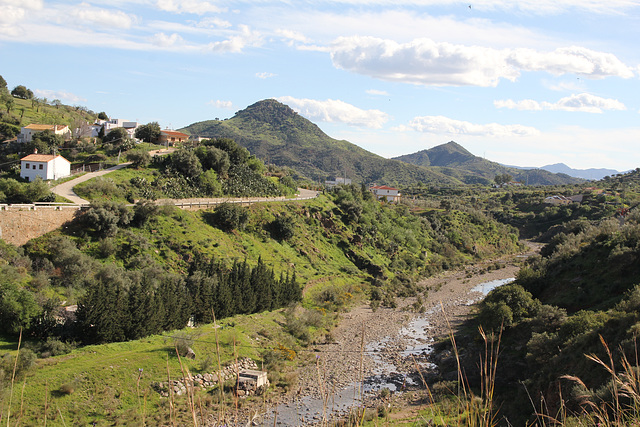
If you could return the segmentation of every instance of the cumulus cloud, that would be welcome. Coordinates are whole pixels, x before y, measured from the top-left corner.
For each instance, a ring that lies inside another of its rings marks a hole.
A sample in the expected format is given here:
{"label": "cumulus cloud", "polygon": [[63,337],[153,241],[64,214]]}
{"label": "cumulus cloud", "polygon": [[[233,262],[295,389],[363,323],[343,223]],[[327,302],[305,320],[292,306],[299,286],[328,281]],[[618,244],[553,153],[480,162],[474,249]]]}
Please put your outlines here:
{"label": "cumulus cloud", "polygon": [[527,71],[545,71],[555,75],[560,75],[568,73],[573,73],[591,78],[602,78],[612,76],[616,76],[624,78],[630,78],[634,76],[633,69],[623,63],[613,54],[595,51],[582,47],[572,46],[557,49],[551,52],[541,52],[530,49],[516,49],[509,53],[506,62],[515,67]]}
{"label": "cumulus cloud", "polygon": [[34,93],[37,97],[42,98],[47,98],[51,100],[58,99],[62,101],[66,101],[72,103],[86,102],[86,99],[67,91],[58,91],[42,89],[34,89]]}
{"label": "cumulus cloud", "polygon": [[538,111],[545,110],[554,110],[578,112],[601,113],[605,110],[626,110],[626,106],[618,100],[604,98],[585,93],[581,93],[562,98],[555,103],[547,102],[540,102],[529,99],[519,101],[507,100],[500,100],[494,101],[494,105],[498,108],[504,108],[520,110]]}
{"label": "cumulus cloud", "polygon": [[130,28],[135,20],[135,18],[119,10],[110,10],[94,7],[86,3],[82,3],[70,10],[69,15],[75,22],[83,24],[98,25],[109,28],[125,29]]}
{"label": "cumulus cloud", "polygon": [[233,105],[232,101],[214,100],[212,100],[207,103],[217,108],[228,109],[232,109]]}
{"label": "cumulus cloud", "polygon": [[278,98],[279,101],[288,105],[293,109],[305,117],[312,120],[318,120],[326,122],[336,122],[343,123],[354,126],[362,126],[370,128],[379,129],[388,121],[389,117],[387,114],[379,110],[364,110],[340,100],[327,100],[299,99],[288,96]]}
{"label": "cumulus cloud", "polygon": [[459,86],[469,85],[487,87],[496,86],[501,78],[514,81],[519,77],[521,71],[544,71],[557,75],[568,73],[575,73],[591,78],[601,78],[609,76],[628,78],[634,75],[632,69],[624,64],[613,55],[578,47],[559,48],[552,52],[542,52],[531,49],[501,49],[437,42],[426,38],[416,39],[407,43],[400,43],[390,40],[371,37],[352,36],[337,38],[331,47],[331,57],[335,66],[342,69],[384,80],[424,85],[442,86],[446,85]]}
{"label": "cumulus cloud", "polygon": [[486,136],[497,137],[534,136],[540,133],[536,128],[519,125],[503,125],[495,123],[483,124],[474,124],[469,122],[457,120],[442,116],[420,116],[411,120],[408,126],[401,127],[397,130],[404,130],[411,129],[419,132],[440,134],[459,135]]}
{"label": "cumulus cloud", "polygon": [[197,14],[199,15],[207,13],[218,13],[223,12],[227,9],[218,6],[210,2],[195,0],[157,0],[156,5],[160,10],[177,13],[184,13]]}

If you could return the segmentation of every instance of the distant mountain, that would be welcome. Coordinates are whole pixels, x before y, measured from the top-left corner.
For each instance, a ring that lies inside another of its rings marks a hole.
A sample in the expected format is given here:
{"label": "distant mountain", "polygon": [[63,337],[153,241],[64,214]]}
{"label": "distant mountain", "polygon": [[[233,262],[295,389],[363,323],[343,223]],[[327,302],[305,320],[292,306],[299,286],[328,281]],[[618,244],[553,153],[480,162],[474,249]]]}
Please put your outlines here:
{"label": "distant mountain", "polygon": [[268,99],[256,103],[236,113],[232,118],[225,120],[210,120],[192,124],[179,130],[202,137],[228,137],[245,147],[254,155],[267,163],[291,167],[308,178],[322,181],[339,175],[352,179],[354,183],[374,183],[396,185],[414,184],[418,182],[442,185],[457,185],[477,179],[472,173],[438,168],[427,168],[381,157],[347,141],[334,139],[325,134],[320,128],[294,111],[289,107],[273,99]]}
{"label": "distant mountain", "polygon": [[427,150],[423,150],[416,153],[395,157],[394,159],[420,166],[425,166],[446,168],[469,172],[488,181],[492,181],[496,175],[510,174],[514,180],[533,185],[559,185],[583,182],[579,178],[574,178],[564,173],[554,173],[540,169],[521,169],[502,165],[474,155],[456,142],[452,141]]}
{"label": "distant mountain", "polygon": [[563,173],[573,177],[581,178],[591,180],[598,180],[603,178],[606,176],[614,175],[622,173],[616,170],[603,168],[597,169],[598,168],[583,169],[574,169],[562,163],[556,163],[558,164],[547,165],[540,168],[554,173]]}

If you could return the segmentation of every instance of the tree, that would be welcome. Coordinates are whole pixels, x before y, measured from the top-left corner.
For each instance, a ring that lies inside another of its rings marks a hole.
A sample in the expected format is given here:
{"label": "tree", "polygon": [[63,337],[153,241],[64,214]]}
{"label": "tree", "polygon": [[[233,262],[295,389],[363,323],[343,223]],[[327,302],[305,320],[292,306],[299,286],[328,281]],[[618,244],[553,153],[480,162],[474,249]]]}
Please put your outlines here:
{"label": "tree", "polygon": [[497,175],[495,176],[494,180],[497,185],[500,185],[505,184],[509,182],[513,179],[511,175],[506,173],[505,174]]}
{"label": "tree", "polygon": [[7,87],[7,83],[5,79],[0,75],[0,90],[8,88]]}
{"label": "tree", "polygon": [[202,167],[198,158],[192,150],[184,149],[180,149],[170,156],[170,163],[172,168],[177,172],[189,178],[194,178],[200,176],[202,173]]}
{"label": "tree", "polygon": [[107,114],[103,111],[98,114],[97,118],[101,120],[108,120],[108,118]]}
{"label": "tree", "polygon": [[151,161],[151,156],[148,151],[144,150],[132,150],[127,153],[127,160],[132,162],[132,167],[139,168],[148,166]]}
{"label": "tree", "polygon": [[30,99],[34,96],[33,92],[24,86],[22,85],[18,85],[11,91],[11,95],[23,99]]}
{"label": "tree", "polygon": [[249,219],[249,213],[247,209],[235,204],[224,203],[216,207],[211,217],[213,225],[224,231],[231,231],[235,229],[243,229],[246,225]]}
{"label": "tree", "polygon": [[161,134],[161,130],[160,125],[156,122],[151,122],[149,123],[138,127],[135,132],[135,138],[139,139],[145,142],[152,142],[156,141],[160,138]]}
{"label": "tree", "polygon": [[117,147],[124,145],[122,144],[127,144],[130,140],[129,134],[128,134],[127,130],[121,127],[110,130],[102,139],[104,144],[112,144]]}

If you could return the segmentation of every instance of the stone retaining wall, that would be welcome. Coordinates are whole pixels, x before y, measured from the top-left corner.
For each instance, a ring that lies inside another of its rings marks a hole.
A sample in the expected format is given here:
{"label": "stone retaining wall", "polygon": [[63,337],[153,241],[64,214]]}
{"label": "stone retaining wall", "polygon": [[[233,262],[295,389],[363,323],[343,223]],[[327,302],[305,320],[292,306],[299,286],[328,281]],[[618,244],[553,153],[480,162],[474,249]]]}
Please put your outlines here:
{"label": "stone retaining wall", "polygon": [[18,205],[10,205],[0,204],[0,238],[9,243],[19,246],[23,245],[30,240],[40,236],[63,226],[68,221],[72,220],[80,208],[79,206],[42,206],[30,204]]}

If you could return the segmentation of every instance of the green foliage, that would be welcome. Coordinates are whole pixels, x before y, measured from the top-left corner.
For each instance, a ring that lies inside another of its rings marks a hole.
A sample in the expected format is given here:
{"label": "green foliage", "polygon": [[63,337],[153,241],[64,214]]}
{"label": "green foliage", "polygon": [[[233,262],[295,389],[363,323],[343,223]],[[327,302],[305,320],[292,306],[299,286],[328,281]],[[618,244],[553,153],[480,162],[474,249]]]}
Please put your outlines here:
{"label": "green foliage", "polygon": [[161,130],[160,125],[156,122],[151,122],[144,125],[139,126],[135,131],[135,138],[139,139],[145,142],[152,142],[156,141],[160,138],[161,134]]}
{"label": "green foliage", "polygon": [[[88,210],[83,214],[82,219],[86,226],[100,236],[114,236],[119,227],[127,226],[132,220],[134,215],[132,211],[123,205],[111,202],[93,202]],[[138,207],[139,212],[146,207]]]}
{"label": "green foliage", "polygon": [[147,150],[132,150],[127,153],[127,160],[132,162],[132,166],[136,168],[140,168],[145,167],[149,165],[151,161],[151,156]]}
{"label": "green foliage", "polygon": [[12,178],[0,178],[0,202],[5,203],[30,203],[49,200],[52,194],[47,184],[39,177],[29,183],[22,183]]}
{"label": "green foliage", "polygon": [[11,91],[11,95],[18,98],[25,99],[29,99],[33,98],[34,95],[32,91],[24,86],[25,85],[18,85]]}
{"label": "green foliage", "polygon": [[212,214],[208,215],[210,224],[224,231],[228,232],[234,230],[242,230],[246,225],[250,218],[248,210],[240,205],[228,203],[224,203],[219,205],[213,210]]}
{"label": "green foliage", "polygon": [[479,321],[483,328],[497,330],[502,324],[506,327],[511,327],[525,319],[533,317],[537,312],[540,307],[540,303],[532,298],[531,293],[527,292],[522,286],[515,284],[508,284],[498,287],[490,292],[480,305],[480,310],[478,316]]}
{"label": "green foliage", "polygon": [[212,169],[207,170],[199,177],[200,187],[204,194],[215,197],[223,195],[222,185],[218,179],[216,172]]}
{"label": "green foliage", "polygon": [[296,225],[295,220],[292,216],[285,215],[281,215],[276,218],[271,224],[271,232],[273,237],[278,240],[283,240],[285,241],[291,239],[295,234]]}

